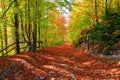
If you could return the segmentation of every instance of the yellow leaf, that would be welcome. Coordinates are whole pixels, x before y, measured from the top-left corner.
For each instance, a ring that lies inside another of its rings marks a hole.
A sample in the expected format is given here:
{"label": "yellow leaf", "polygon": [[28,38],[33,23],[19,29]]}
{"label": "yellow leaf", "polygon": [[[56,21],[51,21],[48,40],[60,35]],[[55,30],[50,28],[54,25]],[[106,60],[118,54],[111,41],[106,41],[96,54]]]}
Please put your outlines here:
{"label": "yellow leaf", "polygon": [[120,66],[120,61],[116,64],[119,66]]}

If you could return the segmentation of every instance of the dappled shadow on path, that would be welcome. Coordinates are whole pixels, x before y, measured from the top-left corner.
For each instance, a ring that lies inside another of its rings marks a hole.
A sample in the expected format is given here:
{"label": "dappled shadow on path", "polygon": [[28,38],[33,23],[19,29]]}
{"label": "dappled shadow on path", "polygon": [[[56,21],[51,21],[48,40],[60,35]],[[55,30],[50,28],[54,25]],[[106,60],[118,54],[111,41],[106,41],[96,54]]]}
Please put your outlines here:
{"label": "dappled shadow on path", "polygon": [[68,42],[61,45],[45,48],[35,53],[29,52],[23,53],[9,57],[1,57],[0,60],[0,80],[40,80],[41,77],[46,77],[47,79],[45,80],[51,80],[51,78],[55,78],[57,80],[71,80],[75,78],[78,80],[91,80],[108,79],[119,80],[120,78],[120,66],[117,66],[116,63],[112,62],[111,62],[108,60],[97,57],[90,56],[90,55],[83,50],[81,49],[76,49],[71,46]]}

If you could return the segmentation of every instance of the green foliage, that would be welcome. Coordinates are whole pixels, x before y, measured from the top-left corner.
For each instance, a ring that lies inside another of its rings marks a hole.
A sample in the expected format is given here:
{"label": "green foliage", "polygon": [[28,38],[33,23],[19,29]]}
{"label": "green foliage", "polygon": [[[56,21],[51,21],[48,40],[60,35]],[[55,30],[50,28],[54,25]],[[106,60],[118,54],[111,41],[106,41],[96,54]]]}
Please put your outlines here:
{"label": "green foliage", "polygon": [[106,46],[105,48],[104,46],[103,53],[105,55],[113,55],[115,51],[119,50],[120,48],[120,46]]}
{"label": "green foliage", "polygon": [[[84,14],[79,17],[78,17],[75,19],[74,20],[72,25],[71,23],[70,30],[73,29],[69,34],[70,35],[70,39],[71,41],[74,40],[73,43],[74,45],[74,42],[77,43],[75,42],[77,37],[77,40],[79,36],[76,35],[80,35],[81,32],[82,34],[83,30],[86,30],[90,28],[88,27],[91,23],[91,19],[87,17],[89,16],[88,13],[85,12]],[[75,28],[75,29],[74,30],[74,28]]]}
{"label": "green foliage", "polygon": [[65,41],[61,40],[56,42],[52,45],[58,45],[64,43],[64,42]]}
{"label": "green foliage", "polygon": [[91,41],[94,42],[95,42],[100,45],[98,48],[101,46],[102,46],[104,50],[102,51],[106,54],[109,54],[112,49],[113,51],[113,46],[119,41],[120,37],[120,16],[119,12],[116,12],[112,11],[112,13],[110,9],[110,11],[108,10],[107,14],[104,15],[102,21],[98,24],[95,25],[94,29],[91,30],[89,34],[90,34]]}
{"label": "green foliage", "polygon": [[[19,27],[17,32],[19,33],[19,38],[21,51],[31,51],[30,47],[34,48],[33,46],[37,45],[37,47],[40,47],[40,45],[38,42],[42,41],[41,44],[43,41],[45,45],[46,43],[46,46],[56,45],[62,43],[64,43],[63,42],[65,38],[66,33],[66,29],[63,28],[65,28],[64,25],[66,22],[64,18],[64,17],[61,12],[66,12],[63,10],[69,9],[70,10],[72,2],[73,1],[67,0],[30,0],[25,0],[27,1],[21,0],[23,1],[15,0],[18,1],[18,5],[13,3],[15,3],[15,1],[13,0],[14,1],[9,0],[5,0],[0,2],[0,23],[0,50],[4,49],[5,48],[10,45],[11,45],[11,43],[15,42],[16,39],[15,34],[16,34],[15,31],[16,30],[15,27],[15,13],[18,13],[18,17],[17,15],[18,21],[17,20]],[[1,52],[6,52],[10,50],[11,49],[12,49],[14,50],[10,51],[12,52],[7,54],[12,54],[16,53],[14,52],[15,48],[14,49],[13,48],[15,45],[10,48],[9,48]],[[7,35],[5,37],[5,32],[6,32]],[[6,27],[6,31],[5,31],[5,27]],[[35,44],[32,43],[36,42],[35,43]],[[33,36],[34,34],[34,38]],[[63,8],[64,6],[64,9]]]}
{"label": "green foliage", "polygon": [[[75,38],[73,40],[73,45],[76,47],[80,47],[81,43],[85,42],[86,44],[86,35],[89,34],[89,42],[91,45],[95,45],[95,49],[98,52],[105,54],[110,54],[112,50],[113,51],[114,51],[120,48],[118,47],[120,46],[116,46],[119,45],[120,37],[120,12],[118,4],[118,3],[117,1],[117,6],[114,1],[109,4],[111,5],[105,5],[108,7],[104,7],[107,9],[104,9],[103,13],[102,13],[98,11],[97,14],[98,15],[94,15],[97,13],[94,12],[93,16],[89,12],[91,11],[86,11],[89,13],[81,14],[83,15],[76,17],[78,18],[72,19],[74,20],[72,25],[79,27],[77,29],[79,30],[76,30],[70,33],[71,37],[72,36],[71,38]],[[98,19],[98,23],[94,23],[96,20],[97,19]],[[96,8],[100,8],[101,7],[97,5]],[[92,20],[90,17],[90,14],[92,16]],[[93,19],[94,22],[92,23],[91,23]],[[77,37],[76,35],[77,33]],[[97,47],[96,45],[98,45]],[[90,27],[87,27],[88,26]]]}
{"label": "green foliage", "polygon": [[78,36],[80,37],[76,37],[78,38],[74,40],[73,41],[72,45],[77,48],[77,47],[81,47],[82,46],[81,43],[83,43],[85,41],[86,37],[87,36]]}

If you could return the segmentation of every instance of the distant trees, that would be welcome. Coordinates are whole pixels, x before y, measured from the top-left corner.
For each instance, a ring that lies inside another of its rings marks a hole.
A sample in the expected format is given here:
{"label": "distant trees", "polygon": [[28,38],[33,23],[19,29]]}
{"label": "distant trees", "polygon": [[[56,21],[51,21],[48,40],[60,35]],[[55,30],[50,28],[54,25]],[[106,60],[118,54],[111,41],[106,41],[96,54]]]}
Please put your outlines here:
{"label": "distant trees", "polygon": [[[70,22],[72,21],[72,23],[69,23],[73,26],[70,26],[70,29],[77,26],[77,28],[75,28],[79,31],[76,33],[77,35],[77,38],[74,38],[75,39],[73,43],[73,44],[78,47],[82,43],[86,42],[87,34],[89,34],[89,41],[91,45],[97,45],[94,50],[97,52],[95,53],[111,54],[112,51],[115,51],[119,49],[120,48],[118,44],[119,44],[120,36],[119,32],[120,30],[119,25],[120,27],[120,11],[119,7],[120,1],[118,0],[103,0],[105,1],[96,0],[92,1],[84,0],[81,2],[76,2],[77,6],[76,5],[73,7],[77,8],[72,12],[72,14]],[[83,9],[82,12],[79,10],[82,6]],[[75,10],[77,10],[77,13],[74,13]],[[73,35],[73,32],[69,34],[72,35]],[[75,16],[75,14],[78,15],[80,16]],[[79,15],[81,14],[79,13],[85,13],[83,14]],[[87,3],[87,7],[85,6]],[[94,8],[94,9],[91,8],[95,7]],[[81,16],[85,15],[84,16],[84,17]],[[84,25],[81,24],[85,23],[84,24]],[[75,23],[74,21],[75,18]],[[96,23],[93,23],[94,22]],[[75,37],[76,35],[74,36]]]}
{"label": "distant trees", "polygon": [[42,48],[43,46],[43,44],[47,46],[58,44],[63,42],[65,37],[64,36],[66,33],[66,29],[64,26],[64,25],[66,22],[63,16],[59,10],[61,10],[57,8],[62,6],[63,7],[69,8],[71,2],[66,0],[53,1],[45,0],[35,0],[37,1],[29,0],[26,1],[22,0],[1,0],[0,3],[0,42],[0,54],[3,55],[10,55],[14,53],[19,53],[22,51],[31,51],[35,52],[37,49],[38,48]]}

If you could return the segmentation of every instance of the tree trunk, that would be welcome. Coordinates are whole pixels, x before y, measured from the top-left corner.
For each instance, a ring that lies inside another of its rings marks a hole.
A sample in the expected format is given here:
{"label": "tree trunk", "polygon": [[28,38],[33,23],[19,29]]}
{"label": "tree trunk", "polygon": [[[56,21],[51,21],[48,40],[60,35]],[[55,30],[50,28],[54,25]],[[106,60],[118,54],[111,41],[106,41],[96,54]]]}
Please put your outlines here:
{"label": "tree trunk", "polygon": [[[41,31],[41,21],[38,23],[38,42],[40,41]],[[41,12],[40,11],[40,16],[37,17],[41,20]],[[42,47],[40,45],[40,43],[38,43],[38,48]]]}
{"label": "tree trunk", "polygon": [[107,15],[107,8],[108,8],[107,4],[107,0],[105,0],[105,15]]}
{"label": "tree trunk", "polygon": [[36,5],[33,7],[35,7],[34,11],[35,9],[34,14],[35,14],[34,25],[32,35],[32,41],[33,39],[32,46],[32,51],[35,52],[37,48],[37,0],[34,5]]}
{"label": "tree trunk", "polygon": [[[38,32],[38,42],[40,41],[40,36],[41,32],[40,25],[39,23]],[[40,49],[40,43],[38,43],[38,49],[39,47]]]}
{"label": "tree trunk", "polygon": [[[7,34],[7,27],[4,26],[4,36],[5,44],[5,48],[6,48],[8,43]],[[5,51],[5,54],[7,54],[7,48]]]}
{"label": "tree trunk", "polygon": [[21,40],[27,42],[27,40],[25,36],[25,32],[24,27],[27,27],[23,25],[24,23],[23,24],[24,20],[23,22],[23,16],[21,12],[20,16],[21,28],[22,37],[23,39]]}
{"label": "tree trunk", "polygon": [[14,21],[15,29],[15,35],[16,47],[16,54],[19,54],[20,53],[20,49],[19,38],[19,29],[18,31],[19,27],[18,14],[18,10],[17,12],[18,8],[18,1],[16,0],[15,1],[14,5],[16,12],[14,12],[14,17],[15,23]]}
{"label": "tree trunk", "polygon": [[86,50],[89,51],[89,33],[87,33],[86,38]]}
{"label": "tree trunk", "polygon": [[94,7],[95,19],[95,24],[98,24],[98,18],[97,5],[97,0],[94,0]]}
{"label": "tree trunk", "polygon": [[[1,41],[0,46],[0,50],[4,50],[3,49],[3,37],[2,33],[1,33],[0,34],[0,43]],[[2,29],[0,25],[0,32],[3,32],[2,31]],[[2,51],[1,54],[2,52],[2,56],[4,56],[4,52]]]}
{"label": "tree trunk", "polygon": [[[3,30],[4,30],[3,33],[2,37],[3,35],[2,39],[3,37],[2,44],[2,48],[6,48],[8,43],[7,38],[7,31],[6,20],[4,23]],[[2,8],[2,13],[4,13],[5,7],[5,5],[3,5]],[[3,51],[3,55],[7,54],[7,49]],[[4,15],[5,20],[6,18],[6,15]],[[4,2],[4,0],[1,0],[1,2]]]}
{"label": "tree trunk", "polygon": [[31,39],[31,26],[30,13],[30,0],[28,0],[28,40],[29,50],[30,52],[32,48],[30,47],[32,47],[31,44],[32,46],[31,42],[32,44]]}

